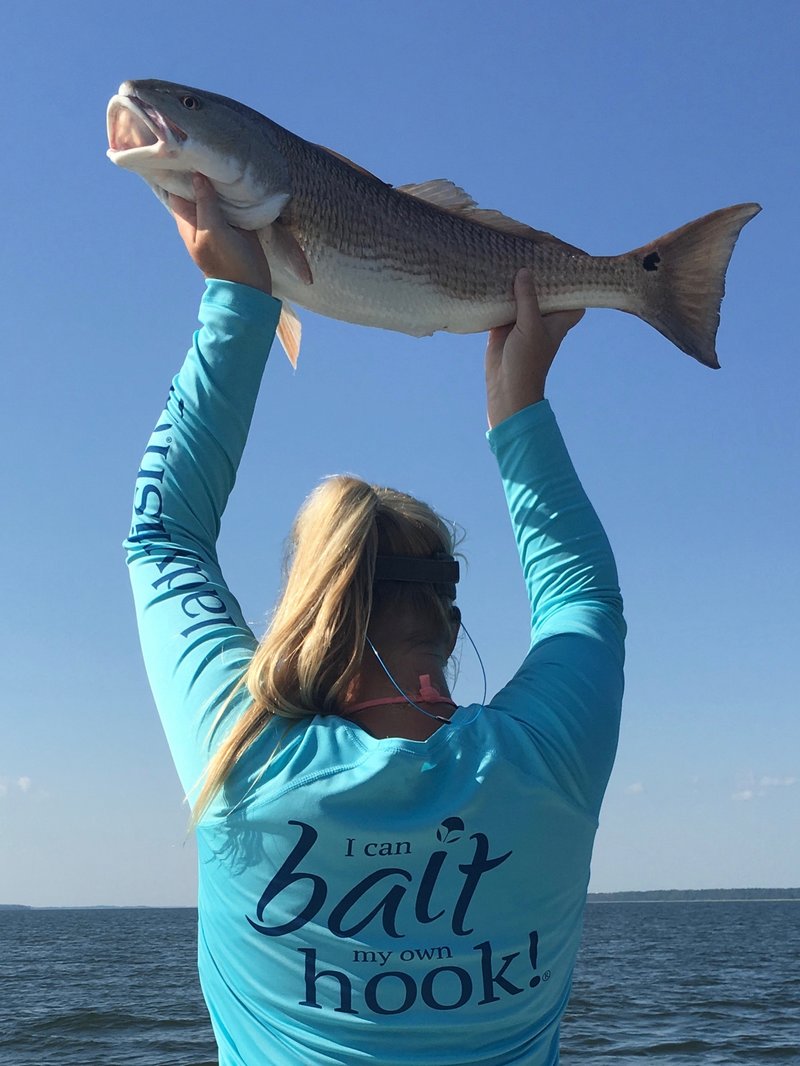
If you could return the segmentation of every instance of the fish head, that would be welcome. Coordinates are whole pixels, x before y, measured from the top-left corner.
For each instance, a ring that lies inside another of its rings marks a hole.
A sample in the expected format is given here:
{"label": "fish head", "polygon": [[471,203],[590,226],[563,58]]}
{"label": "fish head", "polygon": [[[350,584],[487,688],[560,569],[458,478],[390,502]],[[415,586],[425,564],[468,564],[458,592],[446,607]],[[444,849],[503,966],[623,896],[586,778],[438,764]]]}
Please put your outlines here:
{"label": "fish head", "polygon": [[154,80],[125,81],[109,102],[107,112],[108,158],[116,165],[140,174],[167,205],[170,192],[193,201],[192,174],[198,172],[208,177],[217,192],[223,212],[229,222],[245,229],[258,229],[273,223],[291,196],[289,169],[276,141],[274,124],[254,111],[226,97],[174,83]]}

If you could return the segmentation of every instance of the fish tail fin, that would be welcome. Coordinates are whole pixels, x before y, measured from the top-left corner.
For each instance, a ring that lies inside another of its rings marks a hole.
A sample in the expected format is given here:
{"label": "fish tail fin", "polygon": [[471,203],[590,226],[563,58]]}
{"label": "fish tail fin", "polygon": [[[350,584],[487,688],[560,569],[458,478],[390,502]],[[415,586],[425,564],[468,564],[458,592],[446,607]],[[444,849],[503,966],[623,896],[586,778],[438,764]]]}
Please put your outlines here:
{"label": "fish tail fin", "polygon": [[300,350],[302,328],[300,320],[291,304],[284,300],[283,303],[276,334],[292,367],[296,369],[297,362]]}
{"label": "fish tail fin", "polygon": [[714,345],[720,319],[720,307],[725,289],[725,276],[735,243],[743,226],[762,209],[757,203],[745,203],[718,210],[691,222],[628,254],[625,258],[634,258],[649,276],[645,282],[642,306],[635,312],[685,352],[710,368],[720,368]]}

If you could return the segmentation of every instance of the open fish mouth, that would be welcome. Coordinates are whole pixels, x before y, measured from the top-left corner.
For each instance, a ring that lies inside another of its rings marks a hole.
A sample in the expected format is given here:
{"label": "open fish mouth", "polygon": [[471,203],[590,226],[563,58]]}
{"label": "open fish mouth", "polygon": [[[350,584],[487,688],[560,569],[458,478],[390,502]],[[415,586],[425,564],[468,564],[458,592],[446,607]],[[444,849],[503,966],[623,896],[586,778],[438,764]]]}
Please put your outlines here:
{"label": "open fish mouth", "polygon": [[181,128],[161,114],[157,109],[132,95],[115,95],[109,103],[107,113],[107,132],[109,147],[108,156],[118,162],[121,155],[135,152],[139,155],[153,156],[164,155],[175,155],[180,145],[187,140],[187,134]]}

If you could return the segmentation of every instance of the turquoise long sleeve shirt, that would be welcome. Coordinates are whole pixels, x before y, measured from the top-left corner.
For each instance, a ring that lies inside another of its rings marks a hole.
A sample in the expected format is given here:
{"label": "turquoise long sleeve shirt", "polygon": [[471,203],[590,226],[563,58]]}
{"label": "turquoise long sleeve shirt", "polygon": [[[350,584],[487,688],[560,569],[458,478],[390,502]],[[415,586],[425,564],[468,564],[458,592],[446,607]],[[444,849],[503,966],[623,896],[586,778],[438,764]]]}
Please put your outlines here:
{"label": "turquoise long sleeve shirt", "polygon": [[[462,706],[428,740],[378,739],[338,716],[317,716],[294,725],[277,716],[239,763],[197,830],[199,858],[199,971],[223,1066],[289,1066],[325,1064],[544,1066],[557,1063],[559,1031],[579,942],[599,809],[615,755],[623,686],[624,623],[615,565],[605,534],[575,474],[549,405],[545,400],[515,414],[488,434],[504,486],[531,606],[531,646],[518,671],[487,705]],[[221,733],[215,717],[241,677],[257,644],[222,576],[214,544],[244,445],[281,305],[261,292],[231,283],[209,280],[200,308],[201,325],[145,452],[136,481],[133,521],[126,545],[146,668],[177,770],[185,791],[192,792]],[[228,704],[222,730],[246,707],[240,691]]]}

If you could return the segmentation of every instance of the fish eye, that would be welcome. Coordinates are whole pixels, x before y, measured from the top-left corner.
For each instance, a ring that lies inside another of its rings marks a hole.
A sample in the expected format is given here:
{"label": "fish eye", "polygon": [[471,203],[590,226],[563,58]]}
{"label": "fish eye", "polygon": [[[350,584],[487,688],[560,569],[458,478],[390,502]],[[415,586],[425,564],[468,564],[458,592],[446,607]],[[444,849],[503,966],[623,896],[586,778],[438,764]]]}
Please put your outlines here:
{"label": "fish eye", "polygon": [[200,108],[201,104],[198,98],[192,95],[186,95],[181,98],[182,105],[189,110],[196,110]]}

